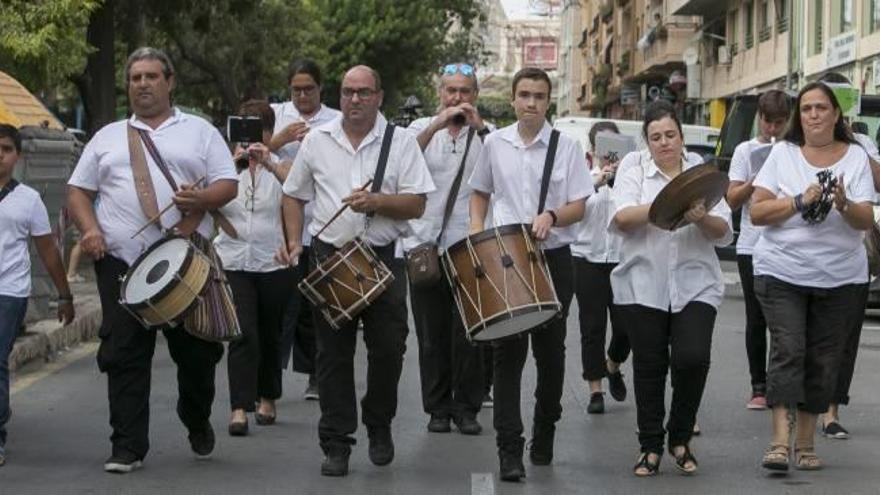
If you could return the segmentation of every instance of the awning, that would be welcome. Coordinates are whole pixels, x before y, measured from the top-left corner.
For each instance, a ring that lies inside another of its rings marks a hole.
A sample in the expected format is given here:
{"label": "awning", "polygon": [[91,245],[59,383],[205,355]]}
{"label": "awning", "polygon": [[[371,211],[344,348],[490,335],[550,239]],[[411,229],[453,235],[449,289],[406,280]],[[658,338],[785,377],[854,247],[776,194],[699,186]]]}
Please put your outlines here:
{"label": "awning", "polygon": [[17,127],[26,126],[41,126],[46,125],[50,128],[62,130],[66,127],[32,94],[14,78],[4,72],[0,71],[0,123],[7,123]]}

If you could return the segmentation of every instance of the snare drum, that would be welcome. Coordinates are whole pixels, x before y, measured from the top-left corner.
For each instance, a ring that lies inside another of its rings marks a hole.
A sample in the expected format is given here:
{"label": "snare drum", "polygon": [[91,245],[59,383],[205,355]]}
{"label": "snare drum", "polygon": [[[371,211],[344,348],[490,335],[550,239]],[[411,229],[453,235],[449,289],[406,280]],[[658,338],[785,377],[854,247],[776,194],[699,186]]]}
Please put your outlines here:
{"label": "snare drum", "polygon": [[327,258],[318,261],[316,268],[297,286],[303,294],[322,315],[333,329],[337,330],[352,320],[382,294],[394,281],[393,274],[369,246],[359,238],[355,238]]}
{"label": "snare drum", "polygon": [[469,338],[478,341],[495,340],[527,331],[547,322],[558,315],[561,309],[544,256],[531,237],[529,226],[524,224],[510,224],[489,229],[466,238],[451,246],[443,256],[443,265],[453,290],[454,298]]}
{"label": "snare drum", "polygon": [[120,304],[147,328],[162,325],[175,325],[191,311],[201,299],[201,295],[206,287],[211,269],[210,259],[188,240],[178,237],[171,237],[159,241],[154,244],[135,261],[122,279]]}

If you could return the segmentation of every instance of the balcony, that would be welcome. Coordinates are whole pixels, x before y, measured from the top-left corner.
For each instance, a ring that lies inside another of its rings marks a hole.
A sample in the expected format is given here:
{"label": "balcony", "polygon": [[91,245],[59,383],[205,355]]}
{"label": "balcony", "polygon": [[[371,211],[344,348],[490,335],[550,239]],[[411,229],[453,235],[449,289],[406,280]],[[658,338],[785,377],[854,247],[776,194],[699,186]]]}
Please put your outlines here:
{"label": "balcony", "polygon": [[704,20],[708,20],[719,16],[725,14],[729,2],[714,0],[667,0],[668,11],[674,15],[680,15],[703,16]]}
{"label": "balcony", "polygon": [[671,24],[664,25],[666,32],[665,36],[658,35],[653,44],[645,50],[634,50],[633,62],[634,76],[635,81],[649,78],[653,75],[662,74],[668,74],[671,70],[683,68],[682,54],[689,44],[694,32],[694,27],[682,27]]}
{"label": "balcony", "polygon": [[759,42],[763,42],[768,40],[771,38],[772,34],[772,30],[771,26],[767,25],[769,26],[765,26],[760,29],[758,39],[759,37]]}

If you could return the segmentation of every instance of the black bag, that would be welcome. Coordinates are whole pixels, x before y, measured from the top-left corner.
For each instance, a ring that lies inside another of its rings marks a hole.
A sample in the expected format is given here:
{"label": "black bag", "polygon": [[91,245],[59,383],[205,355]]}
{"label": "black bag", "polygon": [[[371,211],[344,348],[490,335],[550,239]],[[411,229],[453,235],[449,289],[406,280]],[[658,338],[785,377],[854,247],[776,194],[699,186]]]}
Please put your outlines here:
{"label": "black bag", "polygon": [[469,150],[475,131],[472,127],[468,133],[465,150],[458,171],[448,195],[440,230],[435,240],[422,243],[415,247],[407,253],[406,260],[407,275],[412,286],[418,288],[431,286],[440,281],[442,274],[440,265],[438,245],[450,218],[460,187]]}

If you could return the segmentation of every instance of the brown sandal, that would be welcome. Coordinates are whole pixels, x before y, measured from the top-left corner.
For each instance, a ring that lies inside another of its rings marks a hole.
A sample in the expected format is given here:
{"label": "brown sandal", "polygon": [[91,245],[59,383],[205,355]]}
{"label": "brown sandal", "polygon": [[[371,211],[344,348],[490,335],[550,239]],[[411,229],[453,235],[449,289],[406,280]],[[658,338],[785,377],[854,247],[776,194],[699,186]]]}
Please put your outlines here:
{"label": "brown sandal", "polygon": [[788,471],[789,467],[789,461],[790,449],[788,445],[782,444],[771,443],[765,452],[762,461],[762,467],[772,471]]}
{"label": "brown sandal", "polygon": [[813,447],[795,448],[796,469],[806,471],[813,471],[822,469],[823,465],[821,460],[815,452]]}

